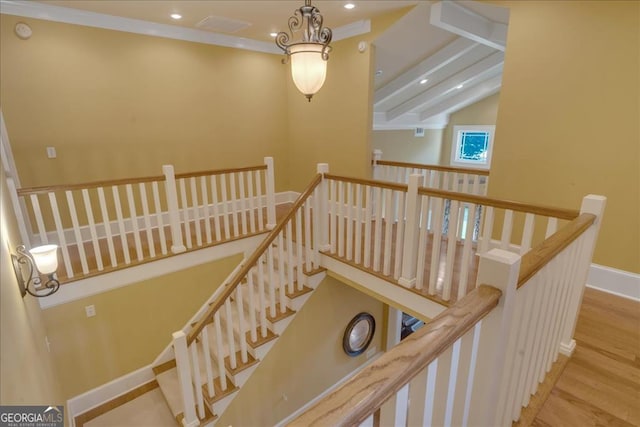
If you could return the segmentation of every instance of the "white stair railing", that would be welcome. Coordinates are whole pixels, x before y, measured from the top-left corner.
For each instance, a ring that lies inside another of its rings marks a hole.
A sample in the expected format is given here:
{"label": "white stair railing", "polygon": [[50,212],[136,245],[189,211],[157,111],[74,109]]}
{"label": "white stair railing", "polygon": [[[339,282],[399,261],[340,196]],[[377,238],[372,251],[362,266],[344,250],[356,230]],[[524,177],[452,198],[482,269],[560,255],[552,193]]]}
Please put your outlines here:
{"label": "white stair railing", "polygon": [[[14,207],[26,206],[27,213],[18,215],[22,237],[31,245],[57,243],[60,247],[64,268],[61,278],[67,280],[115,269],[144,261],[214,244],[267,231],[275,221],[275,203],[273,158],[266,157],[263,165],[240,168],[175,174],[172,165],[163,165],[163,175],[79,184],[15,189],[12,180],[9,185]],[[30,221],[38,234],[24,237]]]}

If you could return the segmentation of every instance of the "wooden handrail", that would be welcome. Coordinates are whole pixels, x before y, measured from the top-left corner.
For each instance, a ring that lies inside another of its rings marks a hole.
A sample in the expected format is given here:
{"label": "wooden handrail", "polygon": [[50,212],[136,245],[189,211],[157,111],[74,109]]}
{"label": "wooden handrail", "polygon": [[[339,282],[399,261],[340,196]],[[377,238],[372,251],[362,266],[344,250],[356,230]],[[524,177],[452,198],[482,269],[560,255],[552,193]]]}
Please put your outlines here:
{"label": "wooden handrail", "polygon": [[572,220],[579,216],[579,210],[552,207],[536,205],[513,201],[505,200],[470,194],[440,190],[424,187],[418,188],[418,194],[456,200],[460,201],[516,211],[551,217],[566,220]]}
{"label": "wooden handrail", "polygon": [[33,194],[38,194],[47,193],[55,191],[68,191],[111,186],[152,182],[156,181],[161,182],[165,180],[165,175],[160,175],[158,176],[153,176],[133,178],[128,178],[112,180],[96,181],[85,183],[65,185],[42,186],[38,187],[28,187],[17,189],[17,194],[20,196],[25,196]]}
{"label": "wooden handrail", "polygon": [[222,307],[229,296],[234,292],[236,288],[243,280],[284,228],[322,180],[322,174],[317,174],[314,179],[297,199],[285,217],[279,221],[273,230],[271,230],[267,236],[246,261],[230,281],[224,285],[225,289],[211,304],[209,308],[193,327],[187,336],[187,344],[190,345],[218,310]]}
{"label": "wooden handrail", "polygon": [[499,289],[485,285],[481,285],[396,346],[388,351],[333,392],[292,421],[288,426],[348,426],[359,425],[378,409],[383,403],[411,380],[497,306],[502,293]]}
{"label": "wooden handrail", "polygon": [[215,170],[211,170],[191,172],[176,174],[175,177],[176,179],[196,177],[213,175],[217,175],[233,173],[255,171],[264,170],[268,169],[266,165],[260,165],[256,166],[252,166],[236,168],[232,168]]}
{"label": "wooden handrail", "polygon": [[[153,176],[131,178],[127,178],[112,180],[96,181],[85,183],[62,185],[32,187],[28,187],[17,189],[18,196],[27,196],[33,194],[40,194],[58,191],[69,191],[87,189],[92,188],[151,182],[157,181],[161,182],[165,180],[165,175]],[[183,173],[174,175],[176,179],[205,176],[210,175],[217,175],[241,172],[258,171],[267,169],[266,165],[253,166],[213,170],[200,171]]]}
{"label": "wooden handrail", "polygon": [[[466,202],[516,211],[552,217],[567,220],[572,220],[579,216],[579,211],[571,209],[558,208],[528,204],[520,202],[504,200],[477,195],[434,189],[426,187],[419,187],[418,194]],[[346,182],[371,186],[406,192],[408,189],[408,185],[395,183],[384,181],[372,180],[326,174],[325,178]]]}
{"label": "wooden handrail", "polygon": [[397,191],[402,191],[406,192],[408,189],[408,185],[383,181],[372,180],[341,176],[328,174],[325,174],[325,178],[334,180],[339,181],[352,183],[371,186],[390,189]]}
{"label": "wooden handrail", "polygon": [[449,166],[433,165],[420,164],[416,163],[411,163],[392,161],[383,160],[379,160],[376,162],[372,161],[373,164],[384,166],[388,166],[403,167],[417,169],[425,169],[441,171],[448,172],[453,172],[473,174],[483,176],[490,176],[490,170],[485,169],[465,168]]}
{"label": "wooden handrail", "polygon": [[522,257],[517,286],[519,288],[525,285],[538,271],[552,260],[557,255],[586,231],[593,224],[596,219],[595,215],[587,213],[583,213],[531,250]]}

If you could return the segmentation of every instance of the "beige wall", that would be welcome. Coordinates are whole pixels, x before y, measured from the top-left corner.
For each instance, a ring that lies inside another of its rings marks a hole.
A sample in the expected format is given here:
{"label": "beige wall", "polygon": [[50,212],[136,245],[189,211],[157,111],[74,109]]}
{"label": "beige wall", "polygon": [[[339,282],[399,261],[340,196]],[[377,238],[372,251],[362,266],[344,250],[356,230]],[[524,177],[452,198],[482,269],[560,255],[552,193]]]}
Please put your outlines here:
{"label": "beige wall", "polygon": [[[372,29],[370,33],[333,43],[328,65],[326,82],[320,92],[314,96],[310,104],[295,86],[287,74],[288,90],[288,129],[290,167],[289,172],[291,190],[303,190],[315,173],[317,162],[329,163],[331,173],[366,178],[371,175],[371,151],[373,80],[373,48],[370,44],[378,35],[410,9],[405,9],[372,20]],[[358,51],[359,41],[366,41],[368,46],[364,54]]]}
{"label": "beige wall", "polygon": [[445,129],[444,128],[440,160],[440,165],[451,165],[451,155],[453,135],[453,127],[459,125],[495,125],[498,113],[499,93],[497,93],[468,106],[452,114],[449,122]]}
{"label": "beige wall", "polygon": [[[278,191],[286,188],[287,152],[286,71],[279,56],[150,36],[2,15],[0,23],[0,101],[23,186],[71,183],[161,174],[161,164],[173,164],[178,172],[261,164],[264,156],[275,156]],[[19,40],[12,31],[17,21],[27,22],[34,30],[30,40]],[[46,159],[46,146],[56,146],[58,159]]]}
{"label": "beige wall", "polygon": [[[56,368],[60,378],[64,378],[63,387],[64,397],[70,398],[151,363],[171,341],[171,334],[182,328],[240,261],[243,256],[237,255],[124,287],[44,310],[43,316],[47,326]],[[95,305],[96,316],[87,319],[85,312],[86,305]]]}
{"label": "beige wall", "polygon": [[383,152],[382,159],[396,161],[437,165],[440,160],[443,130],[437,129],[425,129],[425,133],[424,137],[414,137],[414,130],[381,130],[373,132],[372,145],[372,150],[378,149]]}
{"label": "beige wall", "polygon": [[21,244],[16,221],[6,185],[5,172],[0,164],[0,261],[2,268],[0,268],[0,361],[0,404],[5,405],[37,404],[44,405],[65,405],[65,400],[54,363],[54,359],[47,349],[46,340],[47,331],[39,305],[36,298],[28,295],[23,299],[20,294],[16,279],[11,266],[10,253],[15,254],[15,247]]}
{"label": "beige wall", "polygon": [[273,425],[286,417],[331,386],[366,361],[365,354],[354,357],[347,356],[342,349],[342,337],[347,324],[357,314],[363,311],[371,313],[376,318],[376,332],[371,347],[382,348],[383,316],[383,303],[372,298],[328,276],[314,293],[255,371],[250,380],[242,387],[237,396],[217,424],[223,426],[262,426]]}
{"label": "beige wall", "polygon": [[639,33],[640,3],[605,1],[512,1],[498,4],[510,6],[511,12],[504,70],[489,190],[491,196],[573,208],[578,207],[583,196],[590,193],[603,195],[609,198],[593,262],[640,274],[640,85],[640,40]]}

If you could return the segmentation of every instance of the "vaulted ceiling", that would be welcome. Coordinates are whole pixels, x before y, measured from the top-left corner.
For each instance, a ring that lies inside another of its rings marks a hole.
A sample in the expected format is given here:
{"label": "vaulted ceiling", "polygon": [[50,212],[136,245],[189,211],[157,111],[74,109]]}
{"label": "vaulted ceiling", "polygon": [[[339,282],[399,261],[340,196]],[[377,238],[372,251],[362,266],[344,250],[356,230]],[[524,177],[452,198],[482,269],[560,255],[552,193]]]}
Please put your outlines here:
{"label": "vaulted ceiling", "polygon": [[422,2],[397,22],[376,40],[376,72],[374,106],[374,129],[441,128],[447,125],[451,113],[499,91],[501,80],[508,21],[508,9],[472,1]]}
{"label": "vaulted ceiling", "polygon": [[[474,1],[446,1],[354,0],[355,8],[348,10],[343,7],[347,0],[314,0],[313,4],[321,10],[326,24],[334,30],[334,41],[369,31],[368,18],[410,6],[416,6],[375,40],[376,54],[374,112],[374,129],[443,128],[448,122],[450,114],[498,91],[500,87],[508,20],[508,9]],[[280,54],[269,33],[284,30],[288,17],[302,4],[303,0],[268,1],[220,0],[213,1],[143,0],[118,1],[110,0],[54,0],[38,2],[30,1],[0,0],[0,12],[25,16],[223,45]],[[182,19],[175,21],[168,16],[172,13],[181,13]]]}

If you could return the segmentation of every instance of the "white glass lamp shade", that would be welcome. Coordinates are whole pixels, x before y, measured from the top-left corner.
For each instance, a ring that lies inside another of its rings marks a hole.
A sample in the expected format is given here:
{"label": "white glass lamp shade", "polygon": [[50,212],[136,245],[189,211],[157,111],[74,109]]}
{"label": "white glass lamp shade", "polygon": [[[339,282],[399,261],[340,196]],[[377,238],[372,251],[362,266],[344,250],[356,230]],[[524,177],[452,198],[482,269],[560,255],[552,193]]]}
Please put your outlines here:
{"label": "white glass lamp shade", "polygon": [[47,245],[41,246],[32,249],[29,251],[33,258],[36,265],[37,270],[42,274],[51,274],[55,272],[58,266],[57,253],[58,246],[54,244]]}
{"label": "white glass lamp shade", "polygon": [[312,43],[301,43],[290,46],[290,51],[291,71],[293,80],[299,91],[309,98],[314,94],[318,92],[323,85],[326,77],[327,61],[322,58],[323,45]]}

